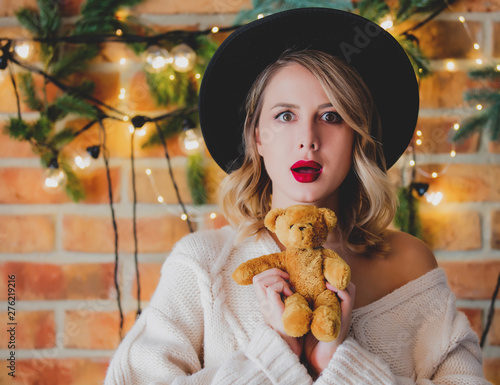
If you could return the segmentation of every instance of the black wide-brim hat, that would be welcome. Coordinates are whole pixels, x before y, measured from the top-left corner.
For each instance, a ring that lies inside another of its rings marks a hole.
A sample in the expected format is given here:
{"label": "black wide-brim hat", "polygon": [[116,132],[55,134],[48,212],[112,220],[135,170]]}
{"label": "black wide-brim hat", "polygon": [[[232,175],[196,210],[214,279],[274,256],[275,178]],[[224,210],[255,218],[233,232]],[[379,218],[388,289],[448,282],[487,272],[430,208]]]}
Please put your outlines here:
{"label": "black wide-brim hat", "polygon": [[404,152],[412,138],[418,116],[419,100],[418,86],[414,71],[407,55],[395,38],[378,25],[362,17],[345,11],[323,8],[300,8],[270,15],[240,27],[224,40],[208,64],[201,83],[199,109],[200,123],[206,145],[212,157],[222,169],[229,173],[240,167],[244,158],[243,131],[245,116],[245,99],[256,77],[270,64],[276,61],[285,50],[313,49],[328,53],[339,58],[356,69],[370,90],[382,122],[382,146],[388,168],[392,166]]}

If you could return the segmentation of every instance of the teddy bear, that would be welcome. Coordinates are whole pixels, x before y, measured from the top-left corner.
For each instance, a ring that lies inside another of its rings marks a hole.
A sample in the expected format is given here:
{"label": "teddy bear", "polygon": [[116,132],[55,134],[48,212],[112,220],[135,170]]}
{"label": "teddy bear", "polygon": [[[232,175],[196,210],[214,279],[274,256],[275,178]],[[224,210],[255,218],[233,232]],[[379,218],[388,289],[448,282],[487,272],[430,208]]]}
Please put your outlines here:
{"label": "teddy bear", "polygon": [[328,233],[336,226],[337,220],[336,215],[332,210],[325,208],[320,208],[310,205],[294,205],[285,209],[277,208],[269,211],[265,218],[264,224],[271,231],[275,233],[280,241],[287,249],[283,252],[266,255],[243,262],[232,274],[233,281],[241,285],[250,285],[254,276],[268,269],[277,268],[287,272],[289,276],[289,283],[294,294],[285,299],[285,307],[282,319],[285,332],[291,337],[301,337],[309,331],[320,341],[329,342],[337,339],[340,329],[340,303],[336,294],[325,287],[327,281],[333,286],[340,290],[344,290],[350,282],[351,273],[348,264],[335,252],[321,246],[325,243]]}

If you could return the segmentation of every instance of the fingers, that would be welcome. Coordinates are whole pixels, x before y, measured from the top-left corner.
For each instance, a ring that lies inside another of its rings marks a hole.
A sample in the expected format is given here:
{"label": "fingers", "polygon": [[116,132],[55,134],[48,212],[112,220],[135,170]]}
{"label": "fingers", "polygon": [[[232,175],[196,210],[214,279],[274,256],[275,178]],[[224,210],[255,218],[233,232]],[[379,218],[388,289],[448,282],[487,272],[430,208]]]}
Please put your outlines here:
{"label": "fingers", "polygon": [[253,282],[258,295],[262,296],[264,292],[269,293],[273,292],[286,294],[284,295],[288,296],[293,294],[287,281],[285,280],[289,279],[289,275],[285,272],[278,269],[271,269],[257,275],[253,278]]}

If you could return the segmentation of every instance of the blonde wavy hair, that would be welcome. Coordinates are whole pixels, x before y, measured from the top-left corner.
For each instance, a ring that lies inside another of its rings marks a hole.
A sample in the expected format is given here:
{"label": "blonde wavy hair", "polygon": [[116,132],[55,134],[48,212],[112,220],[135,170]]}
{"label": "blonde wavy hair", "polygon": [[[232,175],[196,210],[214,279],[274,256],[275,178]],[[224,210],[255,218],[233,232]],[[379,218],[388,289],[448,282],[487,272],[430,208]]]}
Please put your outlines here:
{"label": "blonde wavy hair", "polygon": [[332,105],[354,131],[353,163],[350,171],[340,188],[338,216],[338,229],[342,244],[350,250],[359,254],[375,254],[387,251],[388,247],[383,240],[385,230],[392,220],[397,206],[397,199],[394,189],[387,176],[385,161],[380,140],[381,134],[381,126],[379,116],[368,88],[357,72],[339,59],[321,51],[311,50],[294,51],[288,50],[283,53],[278,60],[267,67],[254,82],[248,94],[246,102],[246,118],[244,124],[243,137],[245,152],[242,166],[225,177],[220,187],[219,200],[221,209],[231,225],[237,229],[239,241],[251,235],[260,235],[264,228],[264,217],[270,209],[272,196],[272,184],[257,149],[255,133],[255,129],[258,124],[263,102],[263,93],[270,80],[278,70],[293,63],[300,64],[311,72],[319,81]]}

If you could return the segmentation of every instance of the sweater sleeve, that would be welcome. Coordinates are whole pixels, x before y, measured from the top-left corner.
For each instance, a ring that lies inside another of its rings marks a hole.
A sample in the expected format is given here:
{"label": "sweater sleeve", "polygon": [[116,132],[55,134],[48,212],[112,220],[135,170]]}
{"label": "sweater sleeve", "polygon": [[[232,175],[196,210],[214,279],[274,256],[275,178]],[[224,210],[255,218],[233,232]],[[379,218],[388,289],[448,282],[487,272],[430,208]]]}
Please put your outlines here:
{"label": "sweater sleeve", "polygon": [[208,306],[206,297],[202,302],[201,296],[211,295],[200,290],[200,280],[205,279],[202,269],[187,257],[172,254],[164,264],[160,281],[149,305],[143,312],[117,349],[108,369],[104,385],[171,384],[216,384],[221,385],[246,384],[311,384],[312,380],[298,358],[275,331],[264,325],[257,328],[244,348],[233,353],[222,352],[221,355],[228,354],[228,358],[215,367],[204,367],[203,358],[204,331],[204,307]]}
{"label": "sweater sleeve", "polygon": [[477,338],[464,314],[456,310],[453,296],[449,296],[448,301],[444,306],[445,310],[442,316],[429,316],[419,330],[415,331],[414,337],[416,341],[413,348],[414,372],[412,378],[394,375],[390,367],[383,359],[364,348],[351,337],[347,338],[335,353],[327,367],[315,383],[319,385],[333,384],[352,385],[372,384],[377,385],[409,385],[413,384],[422,385],[486,385],[490,383],[484,379],[482,368],[482,355]]}

